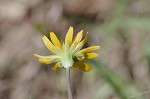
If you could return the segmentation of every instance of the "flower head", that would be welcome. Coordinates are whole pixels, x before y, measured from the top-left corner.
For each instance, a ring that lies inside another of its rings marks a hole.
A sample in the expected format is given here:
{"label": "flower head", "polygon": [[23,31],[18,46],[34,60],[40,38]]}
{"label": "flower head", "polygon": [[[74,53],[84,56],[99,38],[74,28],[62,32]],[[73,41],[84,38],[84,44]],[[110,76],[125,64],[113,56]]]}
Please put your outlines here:
{"label": "flower head", "polygon": [[64,42],[60,42],[60,41],[57,37],[53,32],[50,32],[50,37],[51,41],[45,36],[42,38],[45,45],[53,54],[48,56],[41,56],[37,54],[34,54],[35,56],[39,58],[39,62],[47,64],[56,63],[53,67],[53,68],[51,69],[56,70],[61,67],[68,68],[76,69],[77,67],[84,71],[89,71],[93,68],[90,65],[84,62],[83,61],[87,59],[92,59],[98,57],[98,54],[91,51],[100,49],[100,46],[93,46],[82,49],[86,42],[88,37],[88,33],[86,34],[84,38],[83,37],[83,30],[77,33],[77,34],[73,39],[73,27],[70,27],[67,34],[66,35]]}

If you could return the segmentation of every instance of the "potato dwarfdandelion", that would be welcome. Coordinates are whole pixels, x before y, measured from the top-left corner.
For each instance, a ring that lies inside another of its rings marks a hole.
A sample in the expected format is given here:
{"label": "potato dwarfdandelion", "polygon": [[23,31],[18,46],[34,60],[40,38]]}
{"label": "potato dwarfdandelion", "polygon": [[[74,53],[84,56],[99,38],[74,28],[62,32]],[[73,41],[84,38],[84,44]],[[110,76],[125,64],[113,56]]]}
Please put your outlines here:
{"label": "potato dwarfdandelion", "polygon": [[87,32],[84,38],[83,37],[83,30],[77,33],[77,34],[73,39],[73,27],[70,27],[66,35],[64,42],[60,42],[60,41],[57,37],[54,32],[50,32],[50,40],[45,36],[42,38],[45,45],[52,53],[52,55],[45,56],[37,55],[39,54],[34,54],[35,56],[39,58],[39,62],[47,64],[50,64],[55,63],[55,64],[52,69],[56,71],[57,69],[62,68],[62,67],[68,69],[66,70],[67,76],[67,80],[68,90],[68,98],[71,99],[72,99],[72,96],[70,84],[70,68],[74,69],[75,71],[78,68],[86,72],[90,71],[93,68],[88,64],[83,61],[86,60],[96,58],[98,57],[98,54],[91,51],[100,49],[100,46],[92,46],[82,49],[86,42],[87,42],[88,34]]}

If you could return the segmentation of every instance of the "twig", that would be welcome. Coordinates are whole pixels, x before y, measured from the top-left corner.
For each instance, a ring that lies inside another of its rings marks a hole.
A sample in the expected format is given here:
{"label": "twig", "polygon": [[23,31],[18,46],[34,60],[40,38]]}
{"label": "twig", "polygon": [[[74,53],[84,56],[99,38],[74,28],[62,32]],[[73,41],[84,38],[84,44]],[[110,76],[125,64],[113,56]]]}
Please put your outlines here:
{"label": "twig", "polygon": [[137,97],[142,95],[149,94],[150,92],[150,90],[149,90],[142,92],[132,96],[128,97],[128,99]]}

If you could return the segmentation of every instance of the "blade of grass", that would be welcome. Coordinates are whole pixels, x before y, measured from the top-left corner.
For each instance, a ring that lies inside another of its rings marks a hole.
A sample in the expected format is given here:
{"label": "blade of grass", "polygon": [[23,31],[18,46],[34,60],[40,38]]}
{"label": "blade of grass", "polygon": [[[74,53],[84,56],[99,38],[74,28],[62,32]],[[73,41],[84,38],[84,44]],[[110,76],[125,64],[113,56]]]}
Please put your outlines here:
{"label": "blade of grass", "polygon": [[[101,76],[111,85],[114,90],[118,95],[118,97],[119,95],[121,99],[128,99],[128,97],[138,94],[139,92],[137,88],[133,83],[129,83],[124,79],[123,79],[118,75],[112,71],[111,72],[108,68],[107,69],[105,65],[104,67],[100,61],[93,60],[92,62],[91,60],[91,64],[97,68],[98,74],[99,72]],[[134,97],[131,99],[146,99],[142,96],[138,96],[140,97]]]}

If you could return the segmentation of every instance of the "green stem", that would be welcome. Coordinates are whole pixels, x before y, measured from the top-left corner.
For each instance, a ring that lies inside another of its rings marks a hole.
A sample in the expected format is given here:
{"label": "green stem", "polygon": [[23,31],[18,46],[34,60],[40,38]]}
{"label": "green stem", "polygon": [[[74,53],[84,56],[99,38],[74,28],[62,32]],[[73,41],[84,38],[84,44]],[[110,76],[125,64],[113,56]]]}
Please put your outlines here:
{"label": "green stem", "polygon": [[70,68],[67,68],[66,71],[66,77],[67,87],[68,99],[73,99],[71,87],[70,74]]}

